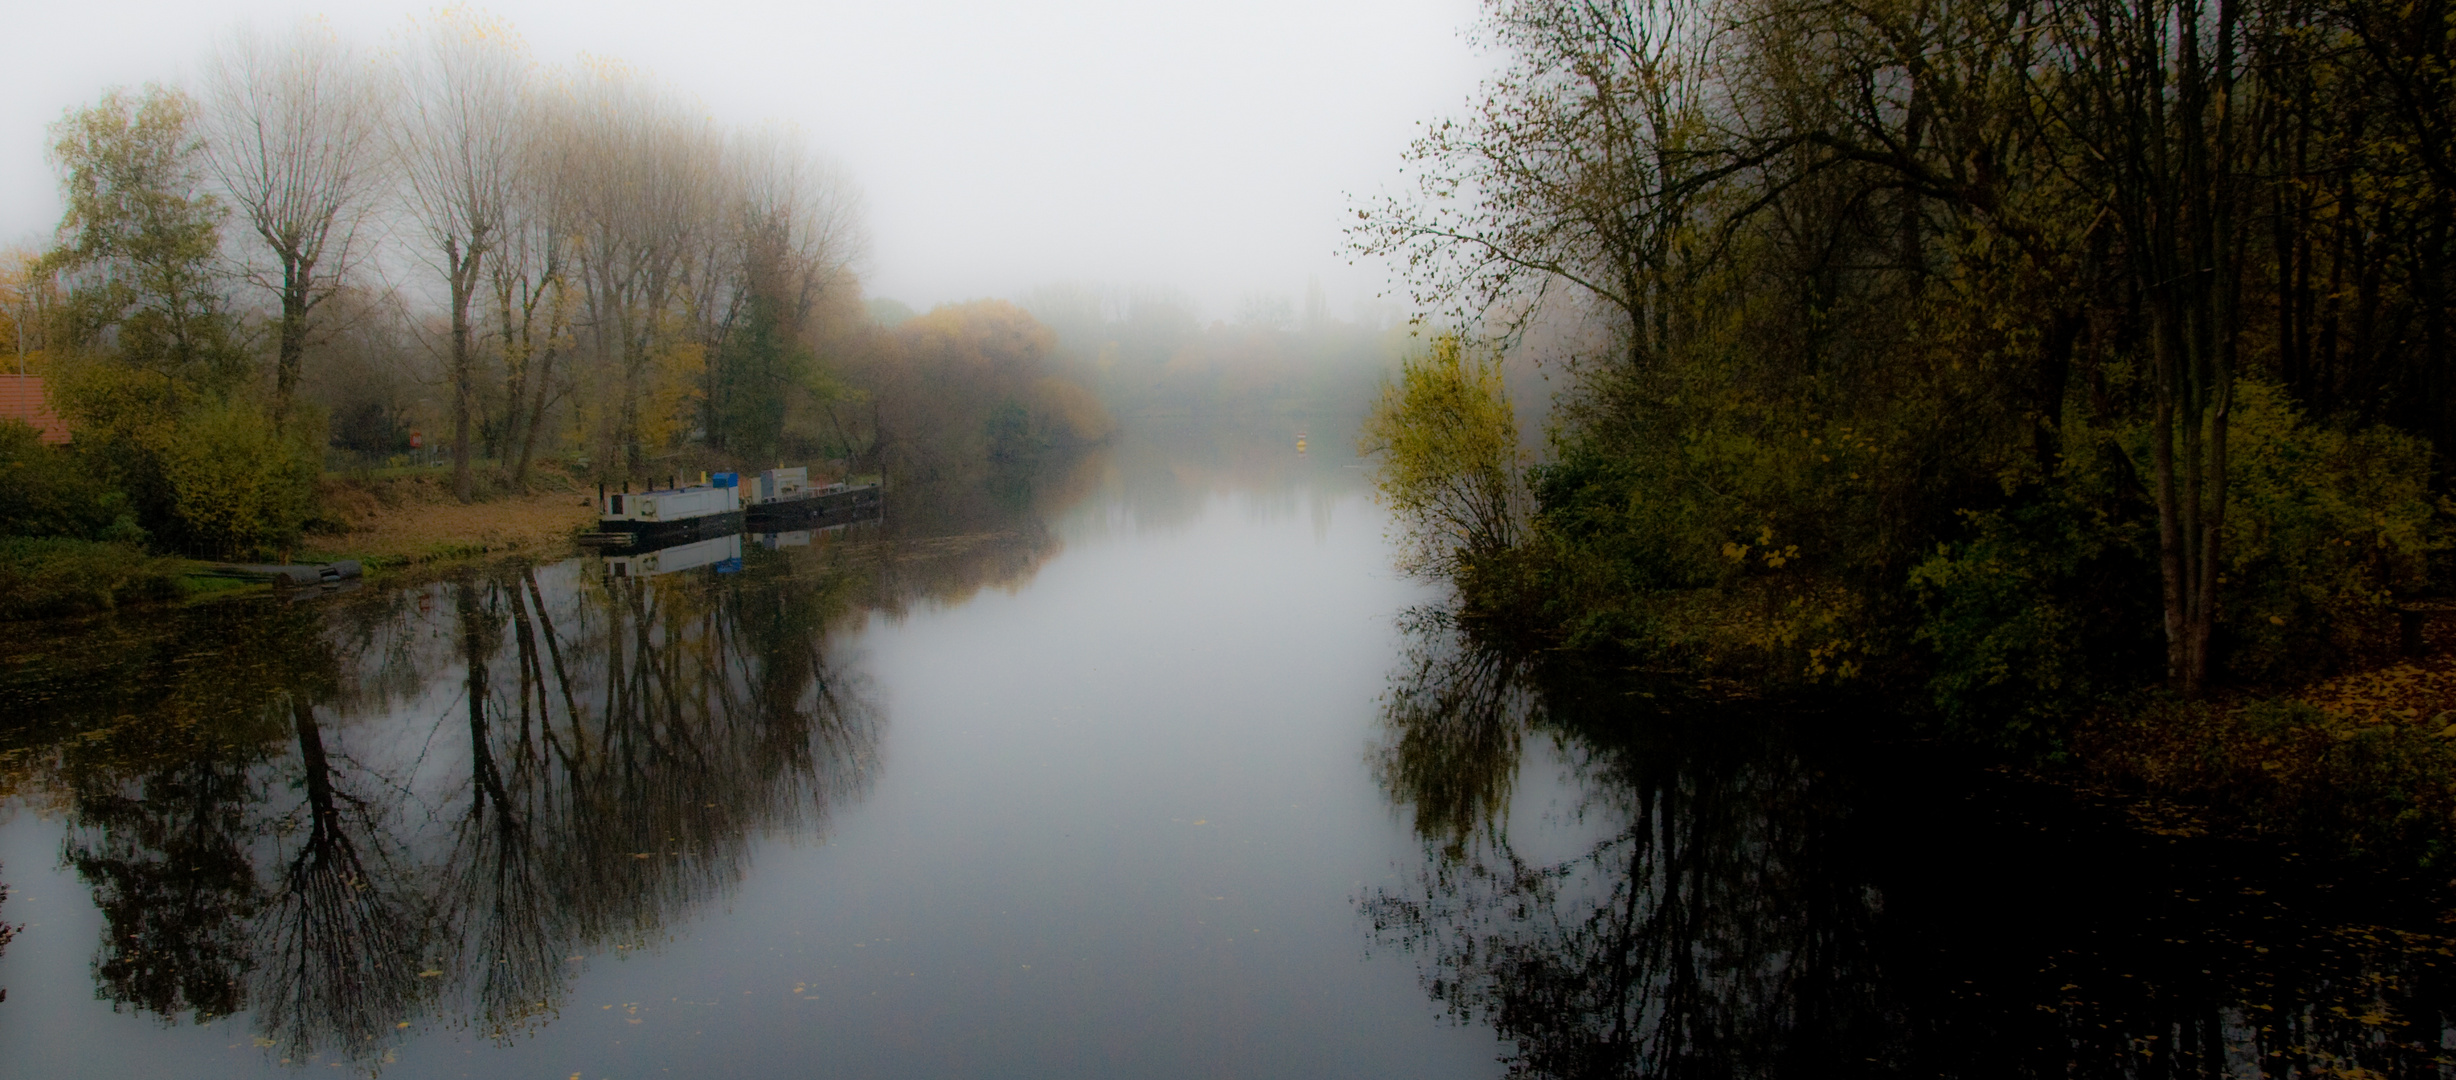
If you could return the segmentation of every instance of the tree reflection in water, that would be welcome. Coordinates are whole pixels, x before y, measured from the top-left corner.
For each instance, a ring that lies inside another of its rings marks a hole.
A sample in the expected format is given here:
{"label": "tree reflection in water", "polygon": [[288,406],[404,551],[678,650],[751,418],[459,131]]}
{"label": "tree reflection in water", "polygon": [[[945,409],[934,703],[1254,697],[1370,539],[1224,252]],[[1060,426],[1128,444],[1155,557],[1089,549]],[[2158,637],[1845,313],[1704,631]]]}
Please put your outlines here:
{"label": "tree reflection in water", "polygon": [[[330,658],[320,646],[318,620],[295,608],[273,608],[264,618],[207,632],[201,621],[166,637],[97,643],[126,662],[121,670],[82,670],[73,651],[57,673],[61,681],[93,693],[33,695],[51,719],[79,732],[51,744],[32,764],[51,775],[78,826],[65,843],[64,858],[90,884],[104,919],[103,943],[93,963],[98,995],[120,1007],[208,1020],[241,1009],[255,956],[253,925],[268,900],[256,865],[266,823],[261,812],[275,782],[271,765],[286,734],[289,689],[328,686]],[[128,731],[131,714],[149,717],[142,734]]]}
{"label": "tree reflection in water", "polygon": [[878,732],[876,711],[827,651],[831,625],[859,612],[863,576],[825,546],[786,554],[755,550],[744,573],[603,579],[576,561],[549,570],[500,565],[420,589],[339,601],[345,608],[271,604],[182,611],[159,640],[133,634],[126,664],[89,685],[116,688],[100,695],[19,681],[10,696],[44,699],[78,735],[9,749],[13,792],[54,791],[71,818],[65,858],[92,887],[106,925],[95,968],[99,993],[120,1007],[202,1022],[249,1009],[260,1039],[288,1061],[323,1054],[373,1062],[422,1017],[465,1017],[492,1038],[510,1038],[553,1016],[583,955],[659,942],[673,923],[744,878],[760,834],[819,827],[831,807],[858,794],[872,767]]}
{"label": "tree reflection in water", "polygon": [[454,614],[463,653],[468,776],[446,818],[454,823],[436,923],[450,934],[451,982],[468,996],[466,1008],[493,1037],[508,1037],[550,1016],[573,970],[570,954],[648,943],[692,906],[742,879],[759,832],[813,826],[831,804],[856,792],[866,776],[876,736],[873,713],[826,656],[827,622],[844,611],[842,578],[800,573],[786,560],[755,557],[751,574],[708,581],[678,578],[614,578],[552,604],[531,571],[454,585]]}
{"label": "tree reflection in water", "polygon": [[1102,451],[1036,463],[900,478],[888,520],[800,547],[746,546],[743,571],[610,580],[587,559],[547,567],[493,566],[422,586],[362,589],[305,604],[259,599],[96,616],[0,651],[0,796],[59,814],[68,826],[62,854],[91,890],[104,922],[93,966],[97,994],[117,1009],[203,1023],[245,1012],[268,1051],[293,1064],[339,1056],[377,1066],[395,1042],[442,1020],[507,1040],[552,1019],[588,955],[661,944],[681,920],[746,877],[758,836],[814,831],[873,774],[881,721],[859,682],[829,651],[835,630],[875,612],[894,620],[919,602],[947,604],[1031,577],[1061,546],[1046,521],[1082,498],[1110,471]]}
{"label": "tree reflection in water", "polygon": [[294,787],[303,791],[303,804],[275,826],[290,842],[270,901],[258,918],[254,936],[260,957],[250,985],[258,1028],[293,1057],[305,1057],[327,1036],[338,1047],[369,1047],[390,1036],[398,1019],[411,1011],[416,997],[419,908],[410,856],[395,839],[383,808],[389,801],[383,792],[357,790],[358,785],[380,786],[380,773],[335,758],[327,751],[314,708],[302,694],[291,701],[298,751]]}
{"label": "tree reflection in water", "polygon": [[[2385,930],[2368,920],[2411,914],[2333,896],[2326,883],[2217,846],[2150,838],[2052,794],[1891,746],[1874,753],[1809,737],[1835,722],[1793,722],[1618,682],[1589,682],[1482,651],[1437,614],[1412,625],[1410,653],[1386,698],[1376,771],[1394,802],[1412,810],[1426,859],[1413,887],[1358,898],[1377,942],[1416,955],[1426,992],[1457,1022],[1489,1024],[1506,1041],[1511,1074],[1543,1077],[1897,1075],[2010,1076],[2448,1075],[2456,1069],[2456,986],[2441,971],[2456,951],[2439,935]],[[1509,813],[1529,768],[1557,760],[1566,793],[1548,814]]]}

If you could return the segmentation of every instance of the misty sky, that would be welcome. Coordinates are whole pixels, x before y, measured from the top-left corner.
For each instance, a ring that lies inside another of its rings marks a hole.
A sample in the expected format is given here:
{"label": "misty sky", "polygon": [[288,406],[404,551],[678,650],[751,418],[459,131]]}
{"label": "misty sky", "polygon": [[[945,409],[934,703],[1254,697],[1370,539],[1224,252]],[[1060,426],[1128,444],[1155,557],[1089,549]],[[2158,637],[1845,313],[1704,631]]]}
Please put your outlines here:
{"label": "misty sky", "polygon": [[[559,65],[583,53],[625,61],[698,98],[724,123],[793,122],[836,159],[863,190],[873,243],[865,274],[869,291],[922,307],[947,300],[1016,295],[1035,284],[1064,279],[1181,287],[1218,319],[1250,291],[1301,297],[1308,277],[1318,275],[1338,310],[1388,287],[1381,266],[1348,265],[1339,228],[1352,217],[1350,197],[1399,187],[1398,155],[1419,121],[1459,112],[1486,63],[1461,36],[1475,15],[1475,0],[1249,0],[1227,3],[1042,0],[1030,2],[682,4],[607,0],[473,4],[516,25],[540,62]],[[60,214],[55,179],[42,151],[44,125],[111,86],[187,78],[214,38],[245,21],[269,32],[319,13],[346,39],[380,48],[429,4],[103,0],[20,5],[11,15],[12,91],[0,108],[0,240],[44,242]]]}

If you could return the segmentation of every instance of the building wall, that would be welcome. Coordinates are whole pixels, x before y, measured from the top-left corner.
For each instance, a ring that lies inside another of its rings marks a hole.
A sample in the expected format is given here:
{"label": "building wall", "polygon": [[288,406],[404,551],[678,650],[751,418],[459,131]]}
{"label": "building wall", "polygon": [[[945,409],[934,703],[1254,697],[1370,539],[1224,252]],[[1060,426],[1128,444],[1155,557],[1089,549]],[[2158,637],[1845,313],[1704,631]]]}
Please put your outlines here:
{"label": "building wall", "polygon": [[41,432],[41,442],[56,445],[65,444],[71,440],[68,427],[51,408],[42,375],[0,374],[0,420],[13,419],[28,423]]}

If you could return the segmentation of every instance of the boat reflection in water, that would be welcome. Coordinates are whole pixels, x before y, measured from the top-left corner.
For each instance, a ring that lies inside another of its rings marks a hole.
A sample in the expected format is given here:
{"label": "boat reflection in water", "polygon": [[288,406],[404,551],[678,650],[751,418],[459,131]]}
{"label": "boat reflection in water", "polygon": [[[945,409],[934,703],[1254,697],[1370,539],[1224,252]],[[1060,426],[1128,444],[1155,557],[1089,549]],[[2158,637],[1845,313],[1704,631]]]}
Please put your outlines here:
{"label": "boat reflection in water", "polygon": [[2429,908],[2403,909],[2267,855],[2147,834],[2052,790],[1979,772],[1908,743],[1867,748],[1865,717],[1789,713],[1683,696],[1678,688],[1548,670],[1480,648],[1436,612],[1417,619],[1409,662],[1393,677],[1374,763],[1392,802],[1412,813],[1425,859],[1412,887],[1372,890],[1358,900],[1378,944],[1417,956],[1423,989],[1459,1022],[1491,1024],[1508,1044],[1511,1076],[2445,1076],[2456,1035],[2456,948]]}
{"label": "boat reflection in water", "polygon": [[736,573],[742,570],[743,535],[738,531],[723,536],[681,543],[649,551],[605,555],[604,560],[606,575],[613,578],[640,578],[711,567],[717,573]]}

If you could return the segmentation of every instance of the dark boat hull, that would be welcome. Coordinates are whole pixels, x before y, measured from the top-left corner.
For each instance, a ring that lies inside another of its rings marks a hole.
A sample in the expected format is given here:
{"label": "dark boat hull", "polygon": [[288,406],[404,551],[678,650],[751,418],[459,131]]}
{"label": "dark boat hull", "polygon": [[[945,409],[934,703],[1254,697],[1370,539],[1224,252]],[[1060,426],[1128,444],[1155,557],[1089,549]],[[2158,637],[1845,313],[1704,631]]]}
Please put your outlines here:
{"label": "dark boat hull", "polygon": [[881,511],[880,491],[875,485],[851,490],[755,504],[746,510],[748,527],[752,532],[774,532],[826,527],[831,525],[878,517]]}
{"label": "dark boat hull", "polygon": [[638,550],[654,549],[744,531],[746,523],[746,511],[734,510],[668,521],[607,520],[600,522],[603,532],[629,534],[631,548]]}

